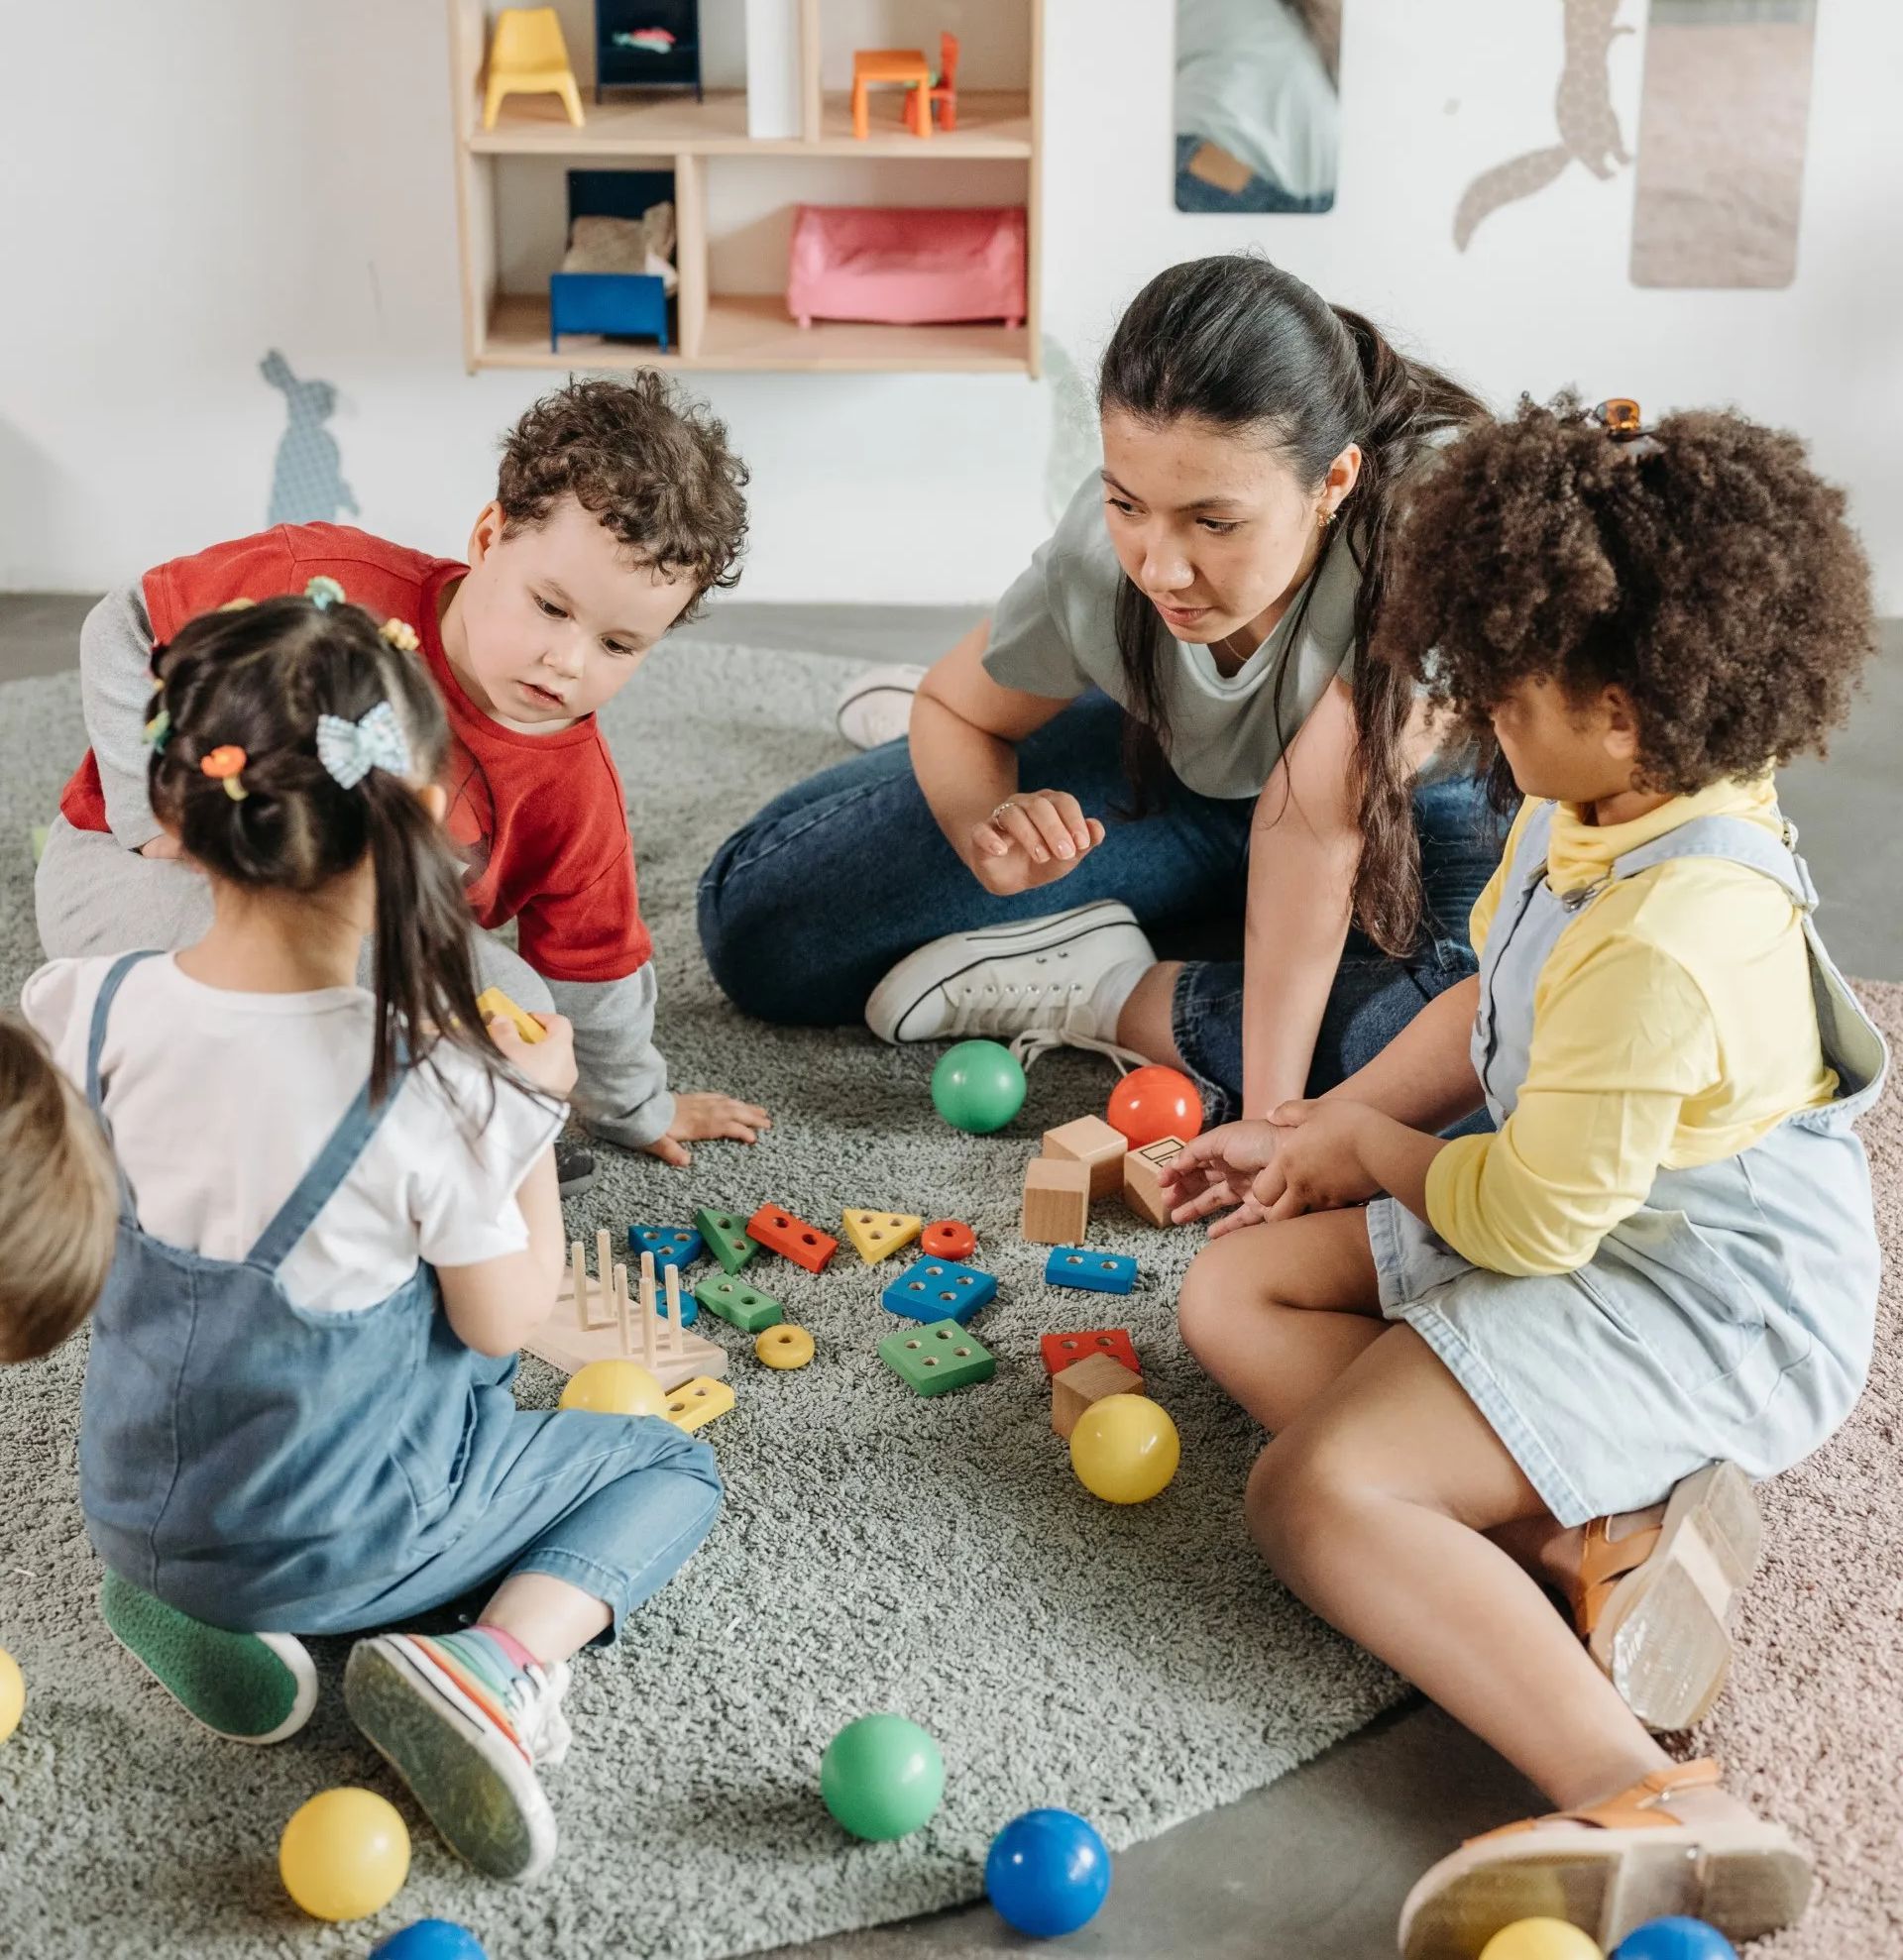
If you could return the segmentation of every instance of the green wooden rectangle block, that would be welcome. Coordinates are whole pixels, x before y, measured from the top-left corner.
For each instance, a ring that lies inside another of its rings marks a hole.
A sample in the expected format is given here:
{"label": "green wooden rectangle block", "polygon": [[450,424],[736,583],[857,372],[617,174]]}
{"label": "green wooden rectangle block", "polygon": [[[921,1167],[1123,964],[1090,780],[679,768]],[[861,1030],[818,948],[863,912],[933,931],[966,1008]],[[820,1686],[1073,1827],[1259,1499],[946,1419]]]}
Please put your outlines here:
{"label": "green wooden rectangle block", "polygon": [[705,1208],[695,1212],[694,1221],[708,1248],[728,1274],[737,1273],[761,1249],[745,1230],[745,1220],[736,1215]]}
{"label": "green wooden rectangle block", "polygon": [[920,1396],[936,1396],[994,1375],[997,1360],[969,1330],[949,1319],[892,1334],[878,1344],[878,1354]]}
{"label": "green wooden rectangle block", "polygon": [[750,1334],[781,1322],[784,1317],[780,1303],[743,1281],[729,1274],[706,1276],[694,1289],[694,1297],[702,1307]]}

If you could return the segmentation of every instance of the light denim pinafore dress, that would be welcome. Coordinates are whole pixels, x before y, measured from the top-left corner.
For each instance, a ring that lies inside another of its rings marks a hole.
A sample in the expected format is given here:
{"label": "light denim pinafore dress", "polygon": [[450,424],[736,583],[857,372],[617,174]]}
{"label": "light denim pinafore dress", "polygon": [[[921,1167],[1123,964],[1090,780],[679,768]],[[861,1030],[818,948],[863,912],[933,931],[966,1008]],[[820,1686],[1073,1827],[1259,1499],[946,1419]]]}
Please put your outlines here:
{"label": "light denim pinafore dress", "polygon": [[[659,1418],[517,1410],[510,1388],[517,1362],[469,1350],[452,1330],[427,1263],[382,1302],[344,1313],[304,1311],[283,1293],[278,1269],[358,1160],[397,1092],[373,1109],[368,1083],[244,1261],[211,1259],[145,1234],[123,1181],[115,1260],[92,1322],[79,1450],[82,1508],[95,1549],[115,1573],[187,1614],[228,1628],[308,1633],[346,1632],[433,1609],[513,1572],[543,1572],[574,1582],[621,1614],[660,1587],[709,1531],[721,1493],[710,1447]],[[101,985],[91,1021],[86,1089],[92,1108],[106,1122],[100,1061],[112,1003],[127,975],[149,952],[118,959]]]}
{"label": "light denim pinafore dress", "polygon": [[[1756,1479],[1788,1468],[1823,1443],[1848,1415],[1869,1369],[1880,1269],[1867,1163],[1853,1125],[1880,1093],[1888,1056],[1881,1036],[1837,971],[1812,926],[1816,895],[1788,825],[1784,843],[1743,817],[1698,817],[1615,860],[1611,878],[1623,880],[1679,857],[1721,857],[1774,878],[1801,913],[1825,1060],[1840,1077],[1832,1103],[1791,1116],[1746,1150],[1700,1167],[1659,1170],[1644,1205],[1611,1230],[1584,1268],[1557,1276],[1507,1276],[1470,1264],[1409,1211],[1389,1198],[1369,1206],[1369,1230],[1386,1317],[1411,1324],[1461,1383],[1562,1525],[1657,1503],[1683,1477],[1711,1461],[1732,1460]],[[1552,806],[1526,820],[1484,952],[1472,1053],[1496,1128],[1512,1113],[1528,1066],[1536,980],[1560,936],[1609,884],[1557,896],[1545,881]]]}

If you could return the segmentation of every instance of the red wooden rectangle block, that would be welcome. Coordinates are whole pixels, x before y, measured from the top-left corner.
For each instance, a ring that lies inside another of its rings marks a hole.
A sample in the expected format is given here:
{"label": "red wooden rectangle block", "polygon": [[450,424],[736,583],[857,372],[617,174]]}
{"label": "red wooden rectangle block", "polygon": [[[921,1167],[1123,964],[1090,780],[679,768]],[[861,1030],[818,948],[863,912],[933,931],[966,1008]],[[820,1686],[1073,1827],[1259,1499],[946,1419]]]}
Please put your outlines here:
{"label": "red wooden rectangle block", "polygon": [[1124,1328],[1052,1333],[1041,1337],[1041,1352],[1046,1374],[1053,1374],[1094,1354],[1107,1354],[1140,1375],[1142,1370],[1130,1334]]}
{"label": "red wooden rectangle block", "polygon": [[748,1220],[746,1230],[748,1235],[764,1247],[817,1274],[839,1249],[837,1239],[778,1207],[763,1204]]}

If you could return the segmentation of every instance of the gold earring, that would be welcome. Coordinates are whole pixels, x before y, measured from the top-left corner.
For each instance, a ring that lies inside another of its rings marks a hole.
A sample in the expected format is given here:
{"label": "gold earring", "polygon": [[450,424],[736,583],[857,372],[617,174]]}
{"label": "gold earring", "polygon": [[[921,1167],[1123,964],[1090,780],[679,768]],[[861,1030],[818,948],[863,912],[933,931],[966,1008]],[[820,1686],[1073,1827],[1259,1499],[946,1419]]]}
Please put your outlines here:
{"label": "gold earring", "polygon": [[1333,520],[1335,512],[1331,508],[1324,506],[1318,510],[1318,528],[1325,532]]}

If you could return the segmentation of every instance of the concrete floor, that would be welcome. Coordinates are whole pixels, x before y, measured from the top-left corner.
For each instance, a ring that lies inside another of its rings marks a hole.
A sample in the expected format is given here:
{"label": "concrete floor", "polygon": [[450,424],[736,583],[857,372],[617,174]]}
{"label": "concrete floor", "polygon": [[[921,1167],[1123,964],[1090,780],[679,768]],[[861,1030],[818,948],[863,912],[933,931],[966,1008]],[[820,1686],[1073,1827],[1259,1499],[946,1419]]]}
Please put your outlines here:
{"label": "concrete floor", "polygon": [[[1081,1955],[1212,1960],[1388,1960],[1400,1900],[1422,1869],[1463,1838],[1540,1806],[1537,1793],[1438,1710],[1416,1701],[1363,1730],[1279,1783],[1121,1854],[1106,1908],[1063,1949]],[[1903,980],[1903,837],[1895,824],[1894,759],[1903,740],[1903,622],[1892,622],[1849,722],[1828,762],[1799,762],[1783,778],[1784,806],[1805,833],[1803,847],[1826,899],[1822,924],[1837,960],[1852,975]],[[728,601],[676,637],[676,648],[727,641],[835,652],[856,661],[931,660],[980,616],[979,609],[784,606]],[[781,1960],[924,1960],[1024,1953],[1030,1946],[982,1905],[778,1952]],[[71,666],[85,598],[0,595],[0,681]]]}

